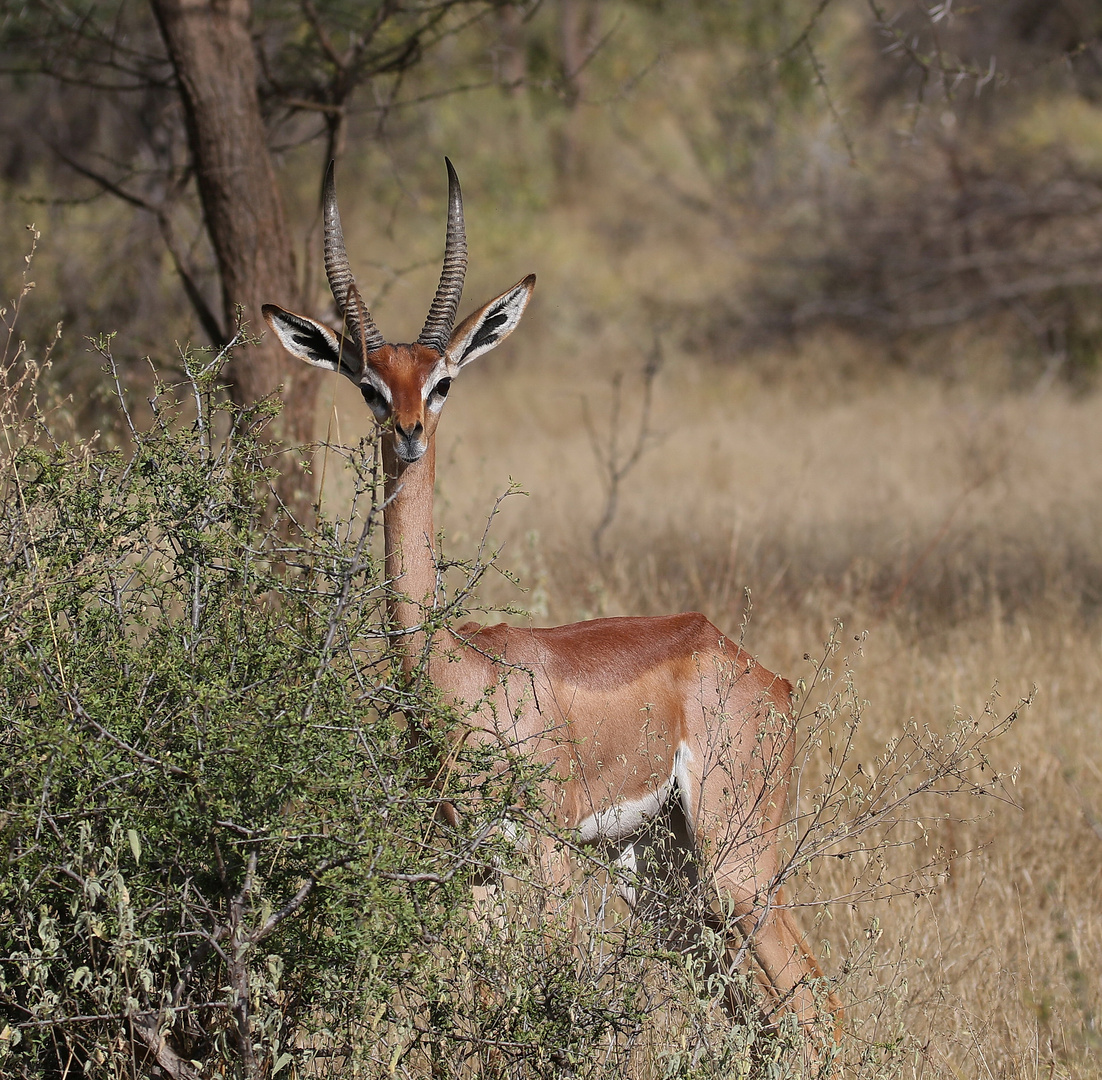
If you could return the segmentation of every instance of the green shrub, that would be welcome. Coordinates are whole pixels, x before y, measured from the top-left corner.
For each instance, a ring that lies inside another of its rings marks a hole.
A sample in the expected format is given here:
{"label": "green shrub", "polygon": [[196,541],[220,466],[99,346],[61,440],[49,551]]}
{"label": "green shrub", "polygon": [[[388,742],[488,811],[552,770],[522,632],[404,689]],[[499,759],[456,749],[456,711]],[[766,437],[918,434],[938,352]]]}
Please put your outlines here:
{"label": "green shrub", "polygon": [[[468,934],[469,882],[480,835],[523,795],[523,775],[506,769],[495,784],[479,781],[478,835],[437,825],[431,739],[414,746],[403,718],[414,710],[428,731],[454,720],[441,705],[408,699],[381,629],[386,590],[370,543],[377,519],[369,448],[357,460],[364,513],[303,535],[278,508],[267,515],[264,426],[274,411],[269,403],[238,413],[218,393],[222,356],[186,353],[187,385],[157,388],[149,430],[129,424],[130,448],[104,452],[93,442],[60,442],[33,401],[34,370],[9,387],[5,407],[9,443],[0,488],[0,625],[5,657],[0,670],[4,870],[0,877],[0,1069],[7,1075],[119,1075],[157,1063],[171,1075],[267,1075],[312,1061],[315,1073],[378,1049],[358,1029],[399,1024],[411,990],[431,999],[439,960],[428,944]],[[394,1041],[403,1054],[417,1040]]]}

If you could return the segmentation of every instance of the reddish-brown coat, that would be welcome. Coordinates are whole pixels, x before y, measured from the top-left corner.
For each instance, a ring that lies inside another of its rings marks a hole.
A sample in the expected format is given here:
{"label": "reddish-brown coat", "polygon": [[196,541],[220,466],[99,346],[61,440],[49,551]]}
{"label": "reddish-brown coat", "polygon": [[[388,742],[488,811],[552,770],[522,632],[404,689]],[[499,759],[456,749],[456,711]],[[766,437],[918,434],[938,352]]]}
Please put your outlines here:
{"label": "reddish-brown coat", "polygon": [[418,422],[423,424],[429,433],[435,429],[436,414],[425,408],[423,389],[428,378],[440,364],[441,356],[436,350],[418,343],[406,344],[389,344],[369,353],[370,366],[391,391],[393,418],[406,431],[412,430]]}
{"label": "reddish-brown coat", "polygon": [[[605,619],[546,629],[470,624],[436,634],[429,650],[429,673],[434,683],[460,703],[481,705],[470,717],[474,735],[550,766],[544,789],[546,812],[561,828],[581,828],[619,808],[637,806],[668,790],[679,756],[684,767],[676,782],[698,855],[708,860],[711,880],[729,898],[744,933],[753,935],[755,953],[771,996],[788,1004],[808,1027],[818,1012],[803,979],[822,975],[788,911],[777,904],[778,832],[783,821],[794,748],[789,683],[765,669],[701,615],[693,613],[655,618]],[[433,606],[436,576],[432,511],[435,474],[435,439],[431,432],[424,458],[410,464],[397,459],[392,438],[384,440],[386,561],[388,578],[408,597],[392,604],[392,618],[411,671],[425,652],[426,641],[419,627],[426,605]]]}
{"label": "reddish-brown coat", "polygon": [[[454,631],[455,646],[444,645],[431,671],[434,682],[468,703],[488,698],[493,703],[475,719],[485,735],[552,764],[560,824],[568,828],[617,802],[637,800],[670,781],[674,756],[679,746],[693,747],[695,730],[729,725],[757,736],[768,715],[782,726],[789,707],[791,684],[767,671],[698,612],[664,617],[601,619],[551,628],[524,628],[466,623]],[[772,759],[755,763],[758,772],[786,772],[788,764]],[[694,777],[702,794],[709,781],[702,751]]]}

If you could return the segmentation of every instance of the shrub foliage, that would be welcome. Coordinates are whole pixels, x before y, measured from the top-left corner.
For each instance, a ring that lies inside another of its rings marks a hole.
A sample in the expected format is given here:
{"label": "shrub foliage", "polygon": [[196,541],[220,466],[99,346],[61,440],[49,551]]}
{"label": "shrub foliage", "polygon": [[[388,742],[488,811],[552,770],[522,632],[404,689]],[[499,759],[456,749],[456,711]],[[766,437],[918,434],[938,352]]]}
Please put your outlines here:
{"label": "shrub foliage", "polygon": [[[6,650],[0,681],[5,872],[0,878],[0,1069],[9,1074],[114,1076],[156,1066],[170,1075],[270,1075],[293,1065],[320,1074],[376,1053],[385,1029],[391,1066],[422,1049],[414,999],[436,1000],[443,971],[434,944],[466,932],[470,873],[490,825],[523,797],[524,778],[508,768],[478,787],[478,835],[442,829],[435,816],[433,732],[453,719],[423,694],[411,704],[381,630],[386,588],[370,546],[376,520],[371,448],[357,457],[361,513],[303,536],[279,508],[265,513],[268,404],[238,412],[219,393],[220,356],[185,354],[188,381],[181,387],[158,386],[147,430],[130,425],[126,451],[58,440],[34,399],[33,369],[7,391],[8,449],[0,506],[0,625]],[[415,710],[426,740],[409,739],[405,717]],[[438,1002],[434,1028],[447,1027]]]}

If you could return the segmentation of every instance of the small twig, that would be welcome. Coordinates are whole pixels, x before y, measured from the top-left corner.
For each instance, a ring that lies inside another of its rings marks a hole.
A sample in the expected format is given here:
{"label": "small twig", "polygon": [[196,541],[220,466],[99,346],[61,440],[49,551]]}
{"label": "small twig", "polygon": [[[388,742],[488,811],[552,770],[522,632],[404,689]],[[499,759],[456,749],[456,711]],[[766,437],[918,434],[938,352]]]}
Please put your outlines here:
{"label": "small twig", "polygon": [[153,1055],[163,1070],[175,1080],[200,1080],[200,1072],[170,1046],[150,1016],[132,1016],[130,1020],[131,1027]]}
{"label": "small twig", "polygon": [[167,203],[154,203],[125,189],[102,174],[77,161],[56,145],[52,145],[53,152],[76,172],[97,184],[104,190],[130,205],[149,213],[156,219],[164,242],[189,300],[212,343],[219,347],[227,343],[229,337],[218,318],[207,302],[185,255],[176,238]]}
{"label": "small twig", "polygon": [[[55,686],[76,717],[120,749],[131,755],[143,764],[162,769],[174,776],[185,777],[189,774],[180,767],[152,756],[127,743],[89,715],[72,692],[67,689],[59,676]],[[43,665],[42,669],[51,682],[55,682],[48,665]]]}
{"label": "small twig", "polygon": [[643,368],[642,404],[638,428],[629,450],[623,455],[619,443],[620,418],[623,401],[623,372],[617,372],[611,380],[612,398],[607,439],[601,439],[592,420],[587,400],[583,397],[583,421],[592,449],[602,473],[606,494],[603,512],[592,534],[593,551],[598,561],[603,561],[602,540],[617,514],[621,483],[637,464],[653,439],[651,420],[654,382],[665,360],[658,331],[655,328],[652,348]]}
{"label": "small twig", "polygon": [[829,89],[824,70],[815,52],[811,42],[808,38],[804,43],[815,77],[816,82],[823,94],[828,109],[837,126],[844,144],[851,166],[857,166],[857,157],[854,145],[834,101]]}
{"label": "small twig", "polygon": [[820,0],[815,10],[810,16],[798,36],[788,45],[774,56],[773,60],[780,60],[789,57],[808,42],[817,25],[819,20],[832,0]]}
{"label": "small twig", "polygon": [[307,879],[296,893],[294,897],[278,911],[271,914],[262,926],[247,936],[253,944],[261,942],[275,930],[280,923],[300,909],[317,886],[322,875],[328,871],[347,865],[355,859],[358,853],[354,853],[343,856],[324,860],[310,872]]}

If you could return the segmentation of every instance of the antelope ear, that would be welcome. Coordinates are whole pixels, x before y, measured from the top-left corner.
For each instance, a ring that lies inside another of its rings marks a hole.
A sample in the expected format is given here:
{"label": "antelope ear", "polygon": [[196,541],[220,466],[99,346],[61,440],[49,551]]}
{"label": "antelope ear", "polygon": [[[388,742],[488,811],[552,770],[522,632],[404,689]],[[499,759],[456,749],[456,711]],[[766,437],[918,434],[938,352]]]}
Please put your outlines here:
{"label": "antelope ear", "polygon": [[343,342],[331,328],[310,318],[292,313],[275,305],[267,304],[262,306],[263,316],[286,350],[294,356],[312,365],[340,372],[359,386],[362,366],[358,349],[352,338],[344,337]]}
{"label": "antelope ear", "polygon": [[494,348],[516,328],[533,293],[536,278],[533,273],[504,293],[489,302],[466,318],[453,332],[445,356],[449,372],[453,374],[472,360]]}

